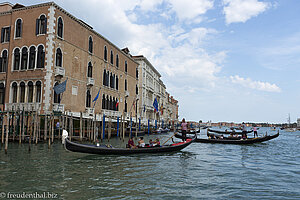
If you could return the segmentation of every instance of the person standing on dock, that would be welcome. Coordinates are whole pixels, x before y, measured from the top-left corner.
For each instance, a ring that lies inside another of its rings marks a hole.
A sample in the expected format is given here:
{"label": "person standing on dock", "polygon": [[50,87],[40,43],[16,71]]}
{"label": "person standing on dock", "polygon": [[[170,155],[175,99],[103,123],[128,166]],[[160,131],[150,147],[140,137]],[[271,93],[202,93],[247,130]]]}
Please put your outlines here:
{"label": "person standing on dock", "polygon": [[185,123],[185,118],[183,118],[182,121],[181,125],[182,135],[183,138],[181,139],[184,141],[186,141],[186,134],[188,126],[186,122]]}

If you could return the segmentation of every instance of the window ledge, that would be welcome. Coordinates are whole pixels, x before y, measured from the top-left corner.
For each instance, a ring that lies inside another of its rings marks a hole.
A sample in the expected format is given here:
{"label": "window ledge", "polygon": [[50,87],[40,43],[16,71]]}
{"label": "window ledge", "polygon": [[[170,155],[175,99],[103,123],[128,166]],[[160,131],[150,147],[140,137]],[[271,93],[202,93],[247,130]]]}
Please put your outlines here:
{"label": "window ledge", "polygon": [[18,40],[22,39],[22,37],[15,37],[14,40]]}
{"label": "window ledge", "polygon": [[42,34],[38,34],[35,36],[45,36],[47,34],[43,33]]}
{"label": "window ledge", "polygon": [[57,39],[59,39],[63,41],[65,39],[63,37],[57,36]]}
{"label": "window ledge", "polygon": [[9,44],[9,41],[5,41],[3,42],[1,43],[3,44]]}

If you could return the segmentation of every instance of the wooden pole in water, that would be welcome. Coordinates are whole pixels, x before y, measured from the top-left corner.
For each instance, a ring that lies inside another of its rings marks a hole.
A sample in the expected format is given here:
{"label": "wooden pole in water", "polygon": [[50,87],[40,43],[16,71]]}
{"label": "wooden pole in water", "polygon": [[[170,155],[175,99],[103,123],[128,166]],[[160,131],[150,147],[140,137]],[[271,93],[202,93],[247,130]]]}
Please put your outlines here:
{"label": "wooden pole in water", "polygon": [[122,127],[123,131],[122,129],[123,139],[123,143],[125,139],[125,115],[123,111],[123,116]]}
{"label": "wooden pole in water", "polygon": [[83,129],[82,124],[82,112],[80,112],[80,131],[79,129],[80,135],[80,141],[82,141],[82,127]]}
{"label": "wooden pole in water", "polygon": [[13,108],[12,115],[12,121],[11,119],[12,123],[11,121],[12,125],[12,130],[11,128],[12,132],[13,138],[12,137],[14,143],[15,138],[15,130],[14,125],[15,127],[14,119],[15,121],[15,113]]}
{"label": "wooden pole in water", "polygon": [[22,135],[21,131],[22,131],[21,125],[20,121],[21,123],[21,113],[19,110],[18,115],[18,120],[19,118],[18,126],[19,140],[19,144],[21,144],[22,139],[21,135]]}
{"label": "wooden pole in water", "polygon": [[72,139],[73,133],[73,123],[72,112],[69,120],[70,137],[70,141]]}
{"label": "wooden pole in water", "polygon": [[108,119],[109,120],[109,124],[108,124],[109,126],[108,129],[109,127],[108,132],[108,142],[110,140],[111,134],[111,115]]}
{"label": "wooden pole in water", "polygon": [[7,112],[6,125],[7,123],[6,127],[6,131],[5,146],[5,154],[7,154],[8,145],[8,141],[9,127],[9,112]]}
{"label": "wooden pole in water", "polygon": [[48,127],[47,118],[48,118],[46,114],[45,116],[44,123],[44,141],[46,141],[47,137],[47,125]]}
{"label": "wooden pole in water", "polygon": [[37,145],[39,138],[40,140],[40,114],[39,116],[38,112],[36,112],[37,119],[36,120],[37,135],[37,137],[35,138],[35,142]]}
{"label": "wooden pole in water", "polygon": [[86,128],[86,123],[85,119],[82,119],[83,126],[82,130],[83,128],[83,138],[87,137],[86,136],[86,130],[85,126]]}
{"label": "wooden pole in water", "polygon": [[25,121],[24,123],[25,119],[25,112],[23,107],[22,116],[22,141],[24,141],[25,137]]}
{"label": "wooden pole in water", "polygon": [[51,143],[55,142],[54,141],[54,116],[52,113],[51,125],[52,129],[51,127]]}
{"label": "wooden pole in water", "polygon": [[47,133],[48,139],[48,148],[50,148],[51,144],[51,136],[50,135],[52,127],[51,124],[52,126],[51,120],[52,116],[50,114],[49,117],[49,121],[47,119],[47,126],[49,122],[49,133],[48,135]]}
{"label": "wooden pole in water", "polygon": [[32,132],[32,126],[33,126],[31,114],[33,113],[31,112],[29,112],[29,114],[28,119],[30,115],[30,122],[28,123],[29,129],[29,146],[27,147],[29,147],[28,151],[30,152],[31,150],[31,146]]}
{"label": "wooden pole in water", "polygon": [[96,135],[99,135],[95,132],[97,131],[96,128],[97,121],[96,120],[96,115],[95,113],[94,120],[93,126],[94,124],[93,129],[93,142],[96,142]]}
{"label": "wooden pole in water", "polygon": [[5,117],[4,113],[1,113],[1,120],[2,130],[1,143],[4,144],[4,130],[5,132],[4,125],[5,125],[4,122]]}
{"label": "wooden pole in water", "polygon": [[58,119],[59,126],[58,127],[58,138],[60,141],[61,135],[61,116],[59,116]]}

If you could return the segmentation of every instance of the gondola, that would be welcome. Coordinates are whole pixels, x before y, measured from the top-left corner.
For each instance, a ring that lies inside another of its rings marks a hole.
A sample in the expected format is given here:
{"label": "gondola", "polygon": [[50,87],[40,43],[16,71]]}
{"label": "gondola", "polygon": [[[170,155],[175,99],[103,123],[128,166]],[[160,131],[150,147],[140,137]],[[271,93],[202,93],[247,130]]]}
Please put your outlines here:
{"label": "gondola", "polygon": [[[198,138],[194,141],[200,143],[215,143],[232,144],[250,144],[262,142],[270,140],[275,138],[279,136],[279,131],[277,134],[273,135],[266,135],[261,137],[253,138],[249,138],[242,140],[244,139],[238,139],[230,138],[232,139],[227,138],[219,139],[206,139]],[[182,135],[176,134],[175,137],[177,138],[181,138],[182,140]]]}
{"label": "gondola", "polygon": [[[242,132],[240,131],[230,131],[226,130],[228,131],[215,130],[211,129],[207,129],[208,132],[212,132],[222,134],[232,134],[230,133],[237,134],[242,134]],[[246,133],[250,133],[254,131],[252,130],[247,130]]]}
{"label": "gondola", "polygon": [[[200,129],[196,130],[194,129],[190,129],[192,130],[189,130],[188,129],[187,134],[191,134],[200,133]],[[179,130],[180,133],[183,133],[181,132],[183,131]]]}
{"label": "gondola", "polygon": [[191,138],[185,142],[180,142],[167,145],[163,145],[159,147],[146,147],[133,149],[129,148],[116,148],[109,146],[104,145],[100,146],[95,145],[81,144],[70,141],[67,137],[65,140],[65,148],[70,151],[74,152],[87,153],[93,154],[108,155],[126,155],[130,154],[151,153],[155,153],[170,152],[179,151],[188,146],[193,142],[196,140],[196,135],[192,138]]}

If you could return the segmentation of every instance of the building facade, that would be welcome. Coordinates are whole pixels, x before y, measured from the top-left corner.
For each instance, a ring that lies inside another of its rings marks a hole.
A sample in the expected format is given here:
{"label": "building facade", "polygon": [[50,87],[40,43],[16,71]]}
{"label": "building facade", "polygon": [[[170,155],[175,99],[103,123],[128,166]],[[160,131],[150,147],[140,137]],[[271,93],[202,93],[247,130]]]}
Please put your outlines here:
{"label": "building facade", "polygon": [[[1,32],[0,55],[0,109],[5,110],[34,110],[42,114],[57,111],[65,112],[74,116],[79,116],[81,111],[87,117],[94,115],[106,114],[113,117],[135,115],[135,111],[132,106],[138,97],[137,85],[138,81],[137,73],[138,63],[131,56],[127,48],[122,50],[98,33],[89,25],[69,13],[54,3],[50,2],[31,6],[13,5],[6,3],[0,4],[0,24]],[[54,92],[53,87],[66,82],[66,90],[59,95]]]}

